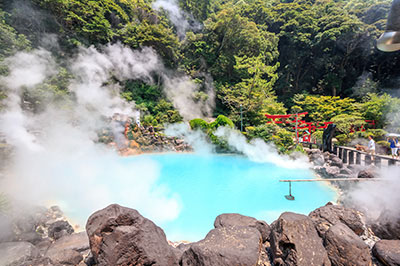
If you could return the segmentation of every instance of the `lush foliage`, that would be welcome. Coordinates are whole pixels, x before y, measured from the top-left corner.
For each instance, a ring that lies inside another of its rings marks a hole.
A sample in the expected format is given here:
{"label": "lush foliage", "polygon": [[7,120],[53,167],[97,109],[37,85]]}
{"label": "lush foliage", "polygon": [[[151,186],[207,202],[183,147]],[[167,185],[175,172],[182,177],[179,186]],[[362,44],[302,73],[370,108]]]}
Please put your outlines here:
{"label": "lush foliage", "polygon": [[294,145],[294,133],[287,130],[275,124],[268,124],[255,127],[247,127],[246,130],[250,139],[259,138],[263,140],[268,143],[273,143],[277,147],[280,152],[285,153],[289,151]]}
{"label": "lush foliage", "polygon": [[[364,120],[375,120],[377,129],[400,132],[400,100],[389,94],[391,88],[397,88],[398,74],[400,67],[400,52],[384,53],[375,49],[374,42],[384,29],[391,0],[289,0],[250,0],[246,1],[228,0],[179,0],[179,5],[191,20],[195,19],[202,27],[192,28],[188,27],[185,38],[178,38],[177,29],[166,12],[154,10],[151,0],[28,0],[24,1],[10,0],[0,4],[0,61],[18,51],[41,47],[48,36],[56,35],[59,43],[50,50],[61,60],[67,55],[73,55],[79,45],[86,46],[120,42],[133,49],[149,45],[161,56],[165,65],[171,70],[186,74],[195,79],[209,75],[216,94],[215,122],[209,124],[204,121],[192,120],[190,126],[207,131],[217,141],[211,131],[222,125],[239,128],[242,123],[250,138],[258,137],[273,143],[283,151],[287,151],[293,144],[293,133],[291,129],[272,125],[265,125],[265,114],[284,114],[288,112],[308,112],[307,121],[332,121],[336,122],[341,141],[351,140],[356,133],[350,133],[350,128],[357,128],[365,124]],[[123,82],[121,94],[127,101],[133,101],[141,112],[143,124],[156,126],[183,121],[182,117],[161,89],[162,84],[150,85],[137,80]],[[70,75],[66,69],[60,69],[59,74],[51,78],[35,90],[24,95],[24,100],[39,108],[41,101],[48,101],[46,97],[59,98],[65,97]],[[7,66],[3,62],[0,66],[0,75],[7,73]],[[0,99],[7,96],[0,90]],[[49,97],[47,89],[53,92]],[[204,99],[208,95],[199,95]],[[322,135],[321,131],[314,135]]]}

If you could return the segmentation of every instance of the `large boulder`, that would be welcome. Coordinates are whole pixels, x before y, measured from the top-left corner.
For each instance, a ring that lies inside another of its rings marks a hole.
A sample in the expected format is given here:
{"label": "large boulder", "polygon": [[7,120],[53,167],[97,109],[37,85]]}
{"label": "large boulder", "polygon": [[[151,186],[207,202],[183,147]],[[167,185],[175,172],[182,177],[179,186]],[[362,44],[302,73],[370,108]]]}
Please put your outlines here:
{"label": "large boulder", "polygon": [[212,230],[207,234],[206,238],[196,243],[191,244],[189,248],[183,253],[180,263],[181,266],[229,266],[233,265],[240,266],[257,265],[261,255],[262,245],[262,238],[260,233],[256,228],[246,227],[221,227]]}
{"label": "large boulder", "polygon": [[334,205],[330,204],[319,208],[311,212],[309,216],[312,220],[320,236],[323,237],[330,227],[338,223],[343,223],[353,230],[356,234],[360,236],[364,233],[364,223],[360,214],[355,210],[350,208],[346,208],[340,205]]}
{"label": "large boulder", "polygon": [[400,240],[381,240],[376,243],[373,248],[373,255],[381,262],[385,265],[390,266],[399,266],[400,264]]}
{"label": "large boulder", "polygon": [[35,246],[28,242],[5,242],[0,244],[0,266],[19,265],[26,265],[25,262],[33,260],[39,256],[39,251]]}
{"label": "large boulder", "polygon": [[311,219],[304,215],[288,212],[284,212],[272,226],[270,241],[272,254],[274,265],[297,266],[313,266],[322,265],[326,266],[331,265],[326,251],[323,245],[323,241],[318,234]]}
{"label": "large boulder", "polygon": [[69,264],[76,265],[84,259],[81,253],[87,251],[88,254],[89,248],[89,240],[87,236],[86,232],[76,233],[77,234],[67,235],[62,237],[56,241],[50,246],[44,256],[51,259],[55,263],[65,264]]}
{"label": "large boulder", "polygon": [[333,264],[331,265],[344,266],[350,265],[357,266],[367,266],[372,265],[372,259],[370,254],[369,247],[348,227],[342,223],[336,223],[335,225],[331,226],[325,235],[325,247],[328,253],[329,258]]}
{"label": "large boulder", "polygon": [[164,231],[149,220],[140,215],[138,211],[114,204],[96,212],[89,217],[86,227],[92,255],[96,263],[100,265],[112,265],[116,266],[123,265],[144,265],[163,266],[178,265],[178,260],[167,240]]}
{"label": "large boulder", "polygon": [[261,234],[263,241],[264,242],[268,241],[270,233],[270,226],[264,221],[258,220],[252,217],[242,215],[234,213],[228,213],[226,214],[222,214],[216,217],[214,224],[215,229],[216,228],[227,227],[240,227],[244,226],[256,228]]}
{"label": "large boulder", "polygon": [[388,211],[383,211],[377,220],[370,224],[370,226],[372,230],[376,236],[382,239],[391,240],[400,240],[400,217],[397,216],[399,215],[394,215],[392,212]]}

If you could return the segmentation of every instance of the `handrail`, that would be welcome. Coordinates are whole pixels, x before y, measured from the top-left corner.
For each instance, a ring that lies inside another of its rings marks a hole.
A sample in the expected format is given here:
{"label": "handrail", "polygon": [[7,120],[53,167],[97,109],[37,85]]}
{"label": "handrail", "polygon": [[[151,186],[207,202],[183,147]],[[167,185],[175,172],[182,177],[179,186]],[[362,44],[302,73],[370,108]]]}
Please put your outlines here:
{"label": "handrail", "polygon": [[368,155],[375,157],[376,157],[387,160],[391,160],[400,161],[400,159],[397,159],[389,157],[389,155],[384,155],[376,154],[372,155],[367,152],[362,151],[358,150],[355,148],[344,146],[338,146],[336,147],[351,151],[357,152],[361,154]]}

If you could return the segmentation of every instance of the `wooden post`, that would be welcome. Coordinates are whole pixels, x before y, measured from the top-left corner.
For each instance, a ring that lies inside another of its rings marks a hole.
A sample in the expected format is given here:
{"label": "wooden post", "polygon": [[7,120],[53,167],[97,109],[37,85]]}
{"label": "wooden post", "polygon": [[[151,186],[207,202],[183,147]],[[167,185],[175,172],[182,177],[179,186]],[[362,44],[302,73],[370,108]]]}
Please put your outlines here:
{"label": "wooden post", "polygon": [[356,152],[356,163],[357,165],[361,165],[361,153],[360,152]]}
{"label": "wooden post", "polygon": [[374,162],[375,166],[379,167],[380,169],[381,165],[381,158],[377,156],[373,156],[376,158],[374,158]]}
{"label": "wooden post", "polygon": [[339,148],[339,152],[338,156],[341,160],[343,156],[342,155],[342,150],[343,150],[340,146]]}
{"label": "wooden post", "polygon": [[309,143],[309,149],[312,149],[312,143]]}
{"label": "wooden post", "polygon": [[349,160],[348,161],[349,165],[353,165],[354,163],[354,151],[350,150],[349,153]]}
{"label": "wooden post", "polygon": [[338,149],[336,145],[334,145],[333,150],[333,154],[337,155],[338,154],[337,149]]}
{"label": "wooden post", "polygon": [[344,164],[347,164],[348,160],[347,155],[348,157],[348,153],[347,149],[343,149],[343,154],[342,158],[343,156],[342,160]]}
{"label": "wooden post", "polygon": [[371,155],[367,154],[365,156],[365,165],[370,165],[371,163]]}

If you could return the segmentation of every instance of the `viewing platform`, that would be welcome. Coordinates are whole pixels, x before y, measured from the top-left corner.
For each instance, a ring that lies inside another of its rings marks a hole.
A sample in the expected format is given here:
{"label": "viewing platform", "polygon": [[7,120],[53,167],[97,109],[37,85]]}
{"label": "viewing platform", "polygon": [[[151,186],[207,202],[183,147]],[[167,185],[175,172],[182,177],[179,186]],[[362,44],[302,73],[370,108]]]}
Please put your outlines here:
{"label": "viewing platform", "polygon": [[[400,159],[393,158],[389,155],[385,155],[377,154],[372,155],[366,152],[358,150],[355,148],[343,146],[338,146],[334,145],[332,151],[333,149],[333,154],[337,155],[342,160],[344,164],[349,165],[364,165],[362,166],[374,165],[379,168],[383,166],[387,167],[390,166],[400,165]],[[319,150],[322,146],[314,143],[304,142],[301,144],[305,147],[314,148],[316,145]]]}

